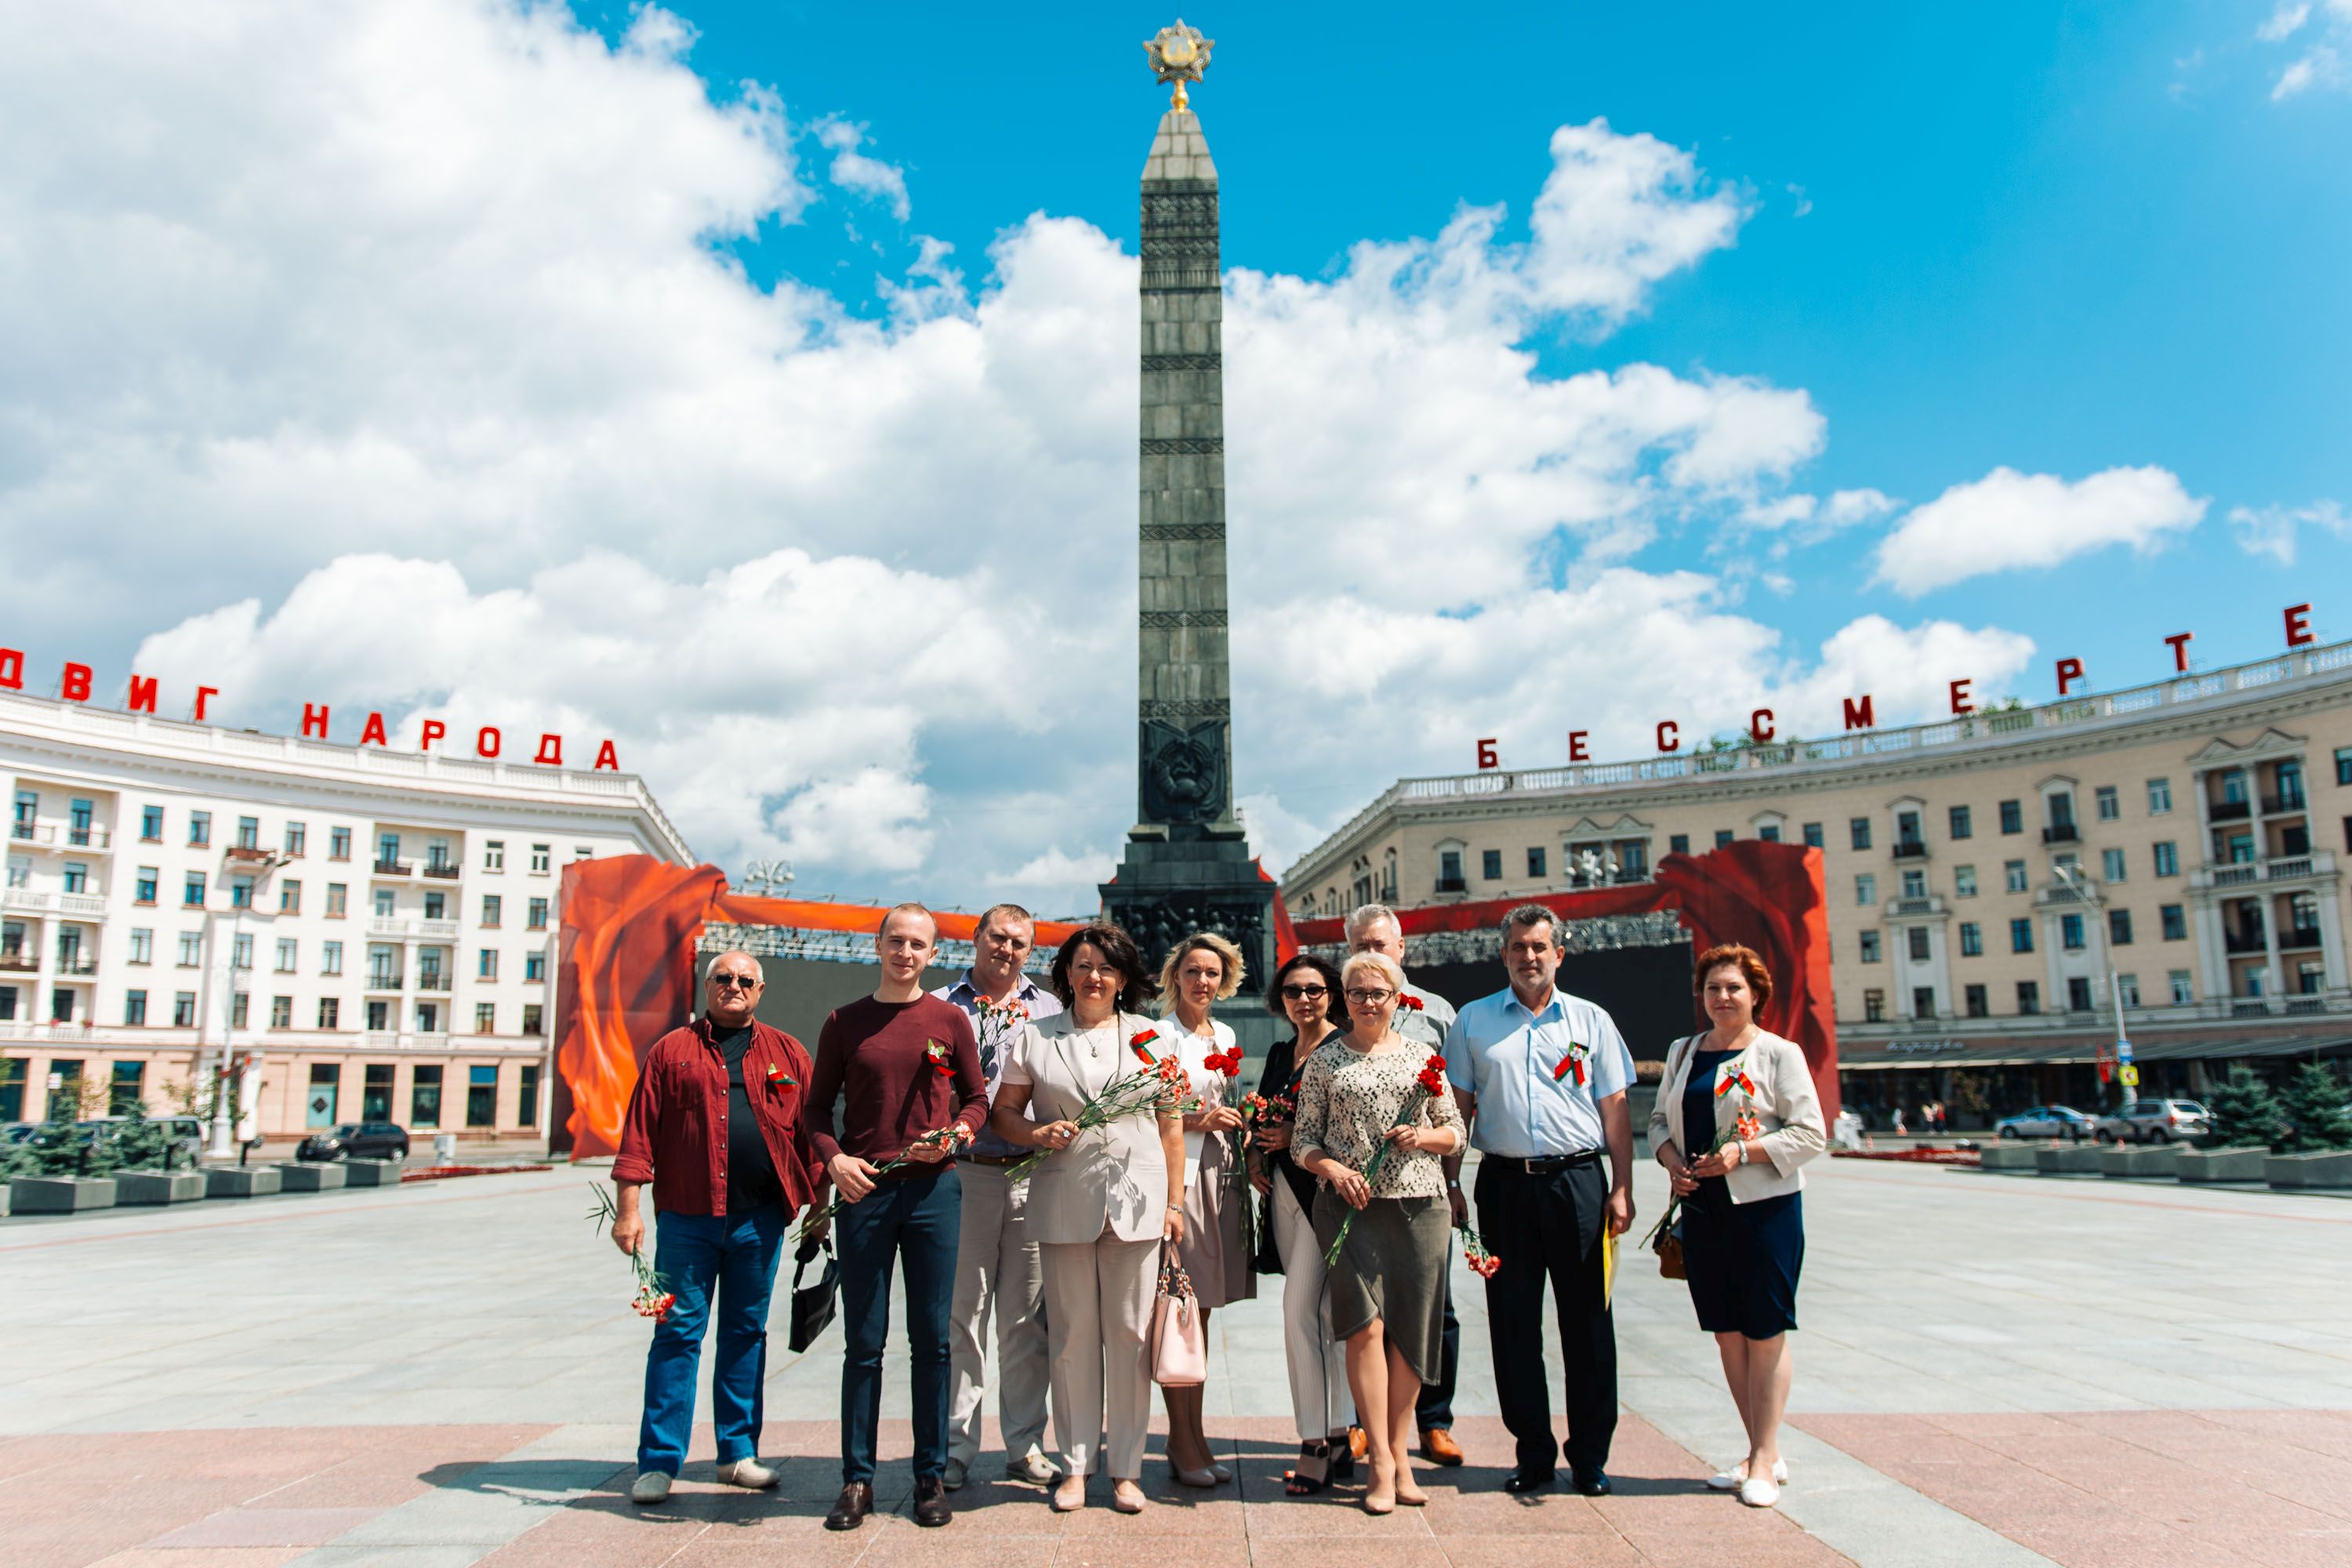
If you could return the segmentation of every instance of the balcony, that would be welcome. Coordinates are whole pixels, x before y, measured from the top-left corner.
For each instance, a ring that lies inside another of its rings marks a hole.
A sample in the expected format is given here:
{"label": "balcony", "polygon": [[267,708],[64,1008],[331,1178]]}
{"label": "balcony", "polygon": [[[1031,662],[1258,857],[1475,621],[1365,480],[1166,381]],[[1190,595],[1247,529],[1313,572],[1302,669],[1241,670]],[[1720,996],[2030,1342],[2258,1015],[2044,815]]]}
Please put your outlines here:
{"label": "balcony", "polygon": [[1929,895],[1922,897],[1898,897],[1888,901],[1885,907],[1885,917],[1890,920],[1937,918],[1944,916],[1947,912],[1941,895]]}
{"label": "balcony", "polygon": [[17,973],[32,973],[37,970],[37,961],[18,949],[0,950],[0,972]]}
{"label": "balcony", "polygon": [[416,983],[416,989],[421,992],[447,993],[452,989],[453,974],[436,972],[426,972],[419,974]]}
{"label": "balcony", "polygon": [[1466,879],[1441,877],[1435,879],[1435,892],[1440,895],[1466,893]]}
{"label": "balcony", "polygon": [[2336,872],[2336,855],[2331,851],[2318,851],[2304,855],[2273,857],[2259,860],[2210,865],[2192,873],[2193,889],[2224,889],[2265,883],[2334,878]]}
{"label": "balcony", "polygon": [[2300,790],[2279,795],[2263,796],[2263,811],[2265,816],[2302,813],[2307,810],[2306,798]]}
{"label": "balcony", "polygon": [[2283,952],[2318,949],[2322,944],[2322,935],[2318,927],[2291,927],[2280,932],[2279,946]]}
{"label": "balcony", "polygon": [[109,852],[111,846],[111,830],[97,826],[76,826],[18,820],[11,823],[11,842],[39,847],[67,849],[77,851]]}
{"label": "balcony", "polygon": [[2232,955],[2266,952],[2267,949],[2265,935],[2260,931],[2227,931],[2224,934],[2224,947],[2227,953]]}
{"label": "balcony", "polygon": [[454,863],[443,862],[427,863],[422,869],[422,875],[427,878],[446,880],[457,880],[461,875],[461,868]]}
{"label": "balcony", "polygon": [[0,892],[0,908],[48,915],[58,915],[78,920],[100,921],[105,914],[105,900],[97,895],[41,891],[13,886]]}
{"label": "balcony", "polygon": [[2043,845],[2071,844],[2080,842],[2079,827],[2072,822],[2047,825],[2042,831],[2041,838]]}
{"label": "balcony", "polygon": [[372,871],[374,876],[386,878],[407,877],[413,874],[415,869],[412,864],[394,858],[379,858],[373,862]]}
{"label": "balcony", "polygon": [[373,970],[367,976],[366,989],[371,992],[383,992],[397,993],[403,990],[402,977],[398,972],[382,970]]}
{"label": "balcony", "polygon": [[1893,858],[1897,860],[1927,858],[1928,850],[1923,840],[1898,840],[1893,847]]}
{"label": "balcony", "polygon": [[2252,815],[2252,803],[2247,800],[2224,801],[2210,803],[2208,816],[2209,822],[2218,823],[2248,819]]}
{"label": "balcony", "polygon": [[59,954],[55,973],[59,978],[87,978],[96,975],[98,964],[95,957],[82,955],[78,952],[73,954]]}

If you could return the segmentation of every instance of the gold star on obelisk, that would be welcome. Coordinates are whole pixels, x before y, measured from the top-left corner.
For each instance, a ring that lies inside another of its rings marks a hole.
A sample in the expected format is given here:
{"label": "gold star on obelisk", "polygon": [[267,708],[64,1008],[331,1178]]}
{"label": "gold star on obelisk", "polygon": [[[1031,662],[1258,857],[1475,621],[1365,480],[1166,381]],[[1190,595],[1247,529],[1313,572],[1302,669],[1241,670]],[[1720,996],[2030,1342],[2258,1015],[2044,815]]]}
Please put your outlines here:
{"label": "gold star on obelisk", "polygon": [[1172,26],[1163,28],[1143,46],[1159,81],[1176,84],[1171,107],[1180,112],[1188,109],[1187,82],[1201,82],[1215,43],[1184,23],[1181,16]]}

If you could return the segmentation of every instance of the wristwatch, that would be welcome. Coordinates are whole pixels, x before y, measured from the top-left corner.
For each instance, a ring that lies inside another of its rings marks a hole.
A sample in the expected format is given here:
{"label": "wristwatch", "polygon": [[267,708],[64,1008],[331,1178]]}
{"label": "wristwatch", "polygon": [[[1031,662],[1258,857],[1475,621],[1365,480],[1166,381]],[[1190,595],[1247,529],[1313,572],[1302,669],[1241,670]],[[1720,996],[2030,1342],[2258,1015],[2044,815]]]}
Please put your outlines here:
{"label": "wristwatch", "polygon": [[1447,1191],[1462,1191],[1461,1184],[1458,1180],[1449,1179],[1446,1183]]}

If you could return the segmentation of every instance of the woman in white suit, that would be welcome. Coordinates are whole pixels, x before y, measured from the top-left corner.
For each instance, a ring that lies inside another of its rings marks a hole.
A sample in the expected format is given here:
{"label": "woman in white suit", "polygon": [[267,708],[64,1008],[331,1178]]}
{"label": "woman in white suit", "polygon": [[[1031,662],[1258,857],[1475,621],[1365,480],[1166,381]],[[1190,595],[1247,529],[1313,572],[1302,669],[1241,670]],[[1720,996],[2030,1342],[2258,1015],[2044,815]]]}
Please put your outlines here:
{"label": "woman in white suit", "polygon": [[1695,984],[1713,1027],[1672,1047],[1649,1129],[1649,1142],[1682,1204],[1682,1244],[1687,1283],[1702,1330],[1715,1334],[1728,1385],[1748,1436],[1747,1459],[1709,1480],[1717,1490],[1736,1490],[1748,1506],[1772,1507],[1787,1477],[1777,1439],[1792,1379],[1786,1333],[1797,1327],[1793,1303],[1803,1258],[1802,1166],[1826,1146],[1826,1131],[1809,1065],[1801,1046],[1757,1027],[1754,1012],[1771,997],[1772,979],[1756,952],[1740,945],[1719,945],[1699,955]]}
{"label": "woman in white suit", "polygon": [[1150,1412],[1148,1337],[1162,1242],[1181,1243],[1183,1233],[1184,1149],[1181,1117],[1173,1104],[1081,1132],[1075,1120],[1084,1106],[1119,1077],[1149,1069],[1145,1060],[1174,1049],[1136,1009],[1150,995],[1150,984],[1133,940],[1114,923],[1085,925],[1061,946],[1052,968],[1051,984],[1067,1011],[1028,1027],[1007,1058],[992,1116],[992,1130],[1015,1144],[1050,1152],[1030,1179],[1026,1223],[1040,1249],[1051,1373],[1050,1406],[1064,1472],[1051,1495],[1055,1512],[1083,1507],[1087,1477],[1099,1459],[1113,1479],[1113,1509],[1131,1515],[1146,1504],[1139,1479]]}

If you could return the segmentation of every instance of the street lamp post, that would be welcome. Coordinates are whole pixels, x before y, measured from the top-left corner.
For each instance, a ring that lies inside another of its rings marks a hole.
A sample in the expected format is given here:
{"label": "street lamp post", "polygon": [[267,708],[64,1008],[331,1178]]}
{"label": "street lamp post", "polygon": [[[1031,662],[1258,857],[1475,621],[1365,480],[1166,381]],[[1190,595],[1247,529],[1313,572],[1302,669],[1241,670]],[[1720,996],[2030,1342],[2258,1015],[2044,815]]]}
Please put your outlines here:
{"label": "street lamp post", "polygon": [[[242,935],[242,918],[248,904],[236,904],[233,898],[232,933],[226,969],[227,994],[214,1085],[210,1142],[210,1156],[226,1160],[233,1152],[234,1131],[230,1109],[229,1081],[233,1060],[234,1012],[237,946]],[[264,879],[289,858],[278,851],[232,853],[231,858],[254,870],[253,893],[257,897]]]}
{"label": "street lamp post", "polygon": [[[2102,951],[2105,955],[2110,996],[2117,1044],[2118,1080],[2126,1110],[2136,1104],[2137,1098],[2136,1088],[2123,1078],[2121,1069],[2131,1065],[2123,1058],[2128,1040],[2117,973],[2110,942],[2102,942]],[[2053,868],[2062,884],[2095,916],[2097,900],[2080,877],[2076,867],[2061,863]]]}

